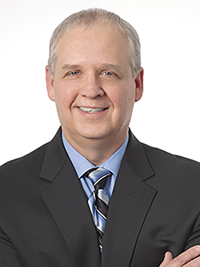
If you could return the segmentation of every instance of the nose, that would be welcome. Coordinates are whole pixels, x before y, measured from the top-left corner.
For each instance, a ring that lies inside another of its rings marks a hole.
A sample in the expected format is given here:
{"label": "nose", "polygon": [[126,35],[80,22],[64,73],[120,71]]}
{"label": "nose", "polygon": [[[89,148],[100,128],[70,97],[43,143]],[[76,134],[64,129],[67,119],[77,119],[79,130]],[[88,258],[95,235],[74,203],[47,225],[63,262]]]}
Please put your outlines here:
{"label": "nose", "polygon": [[81,90],[80,92],[83,97],[91,98],[93,99],[97,97],[103,96],[104,94],[103,88],[101,86],[98,75],[95,73],[88,73],[84,78]]}

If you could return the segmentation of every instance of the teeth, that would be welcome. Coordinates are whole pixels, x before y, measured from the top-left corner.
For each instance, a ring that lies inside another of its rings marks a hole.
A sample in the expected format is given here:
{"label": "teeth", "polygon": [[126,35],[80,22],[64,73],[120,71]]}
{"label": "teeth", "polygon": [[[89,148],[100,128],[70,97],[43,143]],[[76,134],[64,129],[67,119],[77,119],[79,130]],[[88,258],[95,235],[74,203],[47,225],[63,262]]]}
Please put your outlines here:
{"label": "teeth", "polygon": [[80,110],[90,113],[94,113],[99,112],[105,110],[105,108],[101,109],[91,108],[79,107]]}

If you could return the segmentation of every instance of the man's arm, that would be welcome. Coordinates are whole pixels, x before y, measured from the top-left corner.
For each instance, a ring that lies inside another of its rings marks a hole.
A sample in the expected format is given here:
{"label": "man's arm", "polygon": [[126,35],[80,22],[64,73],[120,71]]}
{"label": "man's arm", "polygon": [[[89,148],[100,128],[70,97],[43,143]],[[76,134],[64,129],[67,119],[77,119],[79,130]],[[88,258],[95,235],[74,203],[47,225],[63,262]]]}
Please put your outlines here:
{"label": "man's arm", "polygon": [[173,257],[171,253],[169,252],[166,253],[163,261],[159,267],[200,267],[200,246],[195,246],[182,253],[180,255],[173,259]]}
{"label": "man's arm", "polygon": [[24,267],[24,266],[19,256],[19,255],[15,249],[13,245],[10,241],[9,239],[2,230],[0,227],[0,267],[9,267],[7,266],[14,267]]}

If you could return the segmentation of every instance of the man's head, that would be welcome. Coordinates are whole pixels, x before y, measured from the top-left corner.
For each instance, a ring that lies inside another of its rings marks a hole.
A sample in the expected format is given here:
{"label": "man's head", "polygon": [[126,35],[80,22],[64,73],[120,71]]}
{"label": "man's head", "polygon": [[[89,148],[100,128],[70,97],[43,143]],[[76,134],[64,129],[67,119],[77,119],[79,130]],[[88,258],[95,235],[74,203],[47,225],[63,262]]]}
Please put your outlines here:
{"label": "man's head", "polygon": [[[89,25],[80,23],[72,24],[70,30],[64,30],[61,36],[54,33],[55,44],[54,49],[54,59],[46,68],[46,77],[48,94],[50,99],[55,101],[64,136],[73,147],[83,155],[88,148],[92,151],[98,154],[99,151],[103,161],[103,153],[108,152],[104,159],[116,151],[126,138],[134,104],[137,101],[142,97],[143,89],[143,70],[140,65],[136,67],[135,61],[130,60],[130,41],[126,34],[118,27],[113,27],[111,22],[106,22],[99,17],[98,20],[87,19],[90,21]],[[99,163],[100,159],[88,159],[92,162]],[[95,9],[94,14],[98,13]]]}
{"label": "man's head", "polygon": [[108,27],[114,28],[119,30],[127,36],[130,45],[128,53],[129,53],[129,59],[133,74],[136,78],[138,72],[141,65],[140,44],[139,37],[137,33],[134,28],[130,24],[114,13],[101,9],[89,9],[87,10],[83,10],[77,13],[75,13],[65,19],[54,31],[50,40],[49,55],[48,65],[50,68],[52,75],[54,75],[56,60],[57,56],[56,49],[57,44],[60,38],[66,33],[71,31],[77,27],[80,26],[87,29],[95,25],[105,25]]}

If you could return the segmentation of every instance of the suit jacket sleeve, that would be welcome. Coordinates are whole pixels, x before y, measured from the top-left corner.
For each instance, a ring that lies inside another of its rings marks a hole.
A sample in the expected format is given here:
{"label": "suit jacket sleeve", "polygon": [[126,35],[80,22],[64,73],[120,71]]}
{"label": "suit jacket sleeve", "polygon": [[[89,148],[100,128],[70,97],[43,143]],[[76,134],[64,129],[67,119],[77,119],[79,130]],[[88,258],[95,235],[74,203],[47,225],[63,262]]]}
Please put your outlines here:
{"label": "suit jacket sleeve", "polygon": [[199,215],[195,223],[191,233],[187,241],[187,246],[186,244],[185,250],[186,250],[191,247],[196,245],[200,245],[200,217]]}
{"label": "suit jacket sleeve", "polygon": [[24,267],[24,266],[20,258],[20,257],[16,251],[13,245],[9,239],[3,231],[4,230],[0,229],[0,267],[9,267],[7,266],[14,267]]}

